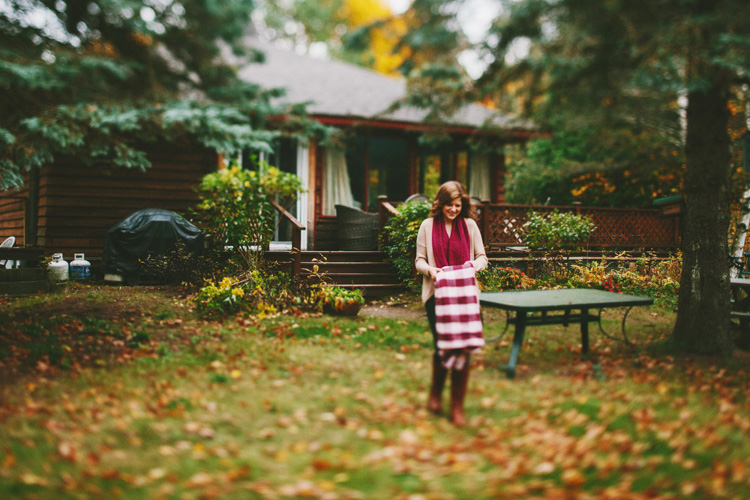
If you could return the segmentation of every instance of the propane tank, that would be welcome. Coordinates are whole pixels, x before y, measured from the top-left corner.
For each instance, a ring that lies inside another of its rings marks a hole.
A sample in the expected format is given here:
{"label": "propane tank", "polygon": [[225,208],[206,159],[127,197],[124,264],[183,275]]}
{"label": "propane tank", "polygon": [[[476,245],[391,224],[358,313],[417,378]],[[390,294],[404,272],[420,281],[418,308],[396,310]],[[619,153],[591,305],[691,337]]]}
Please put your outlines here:
{"label": "propane tank", "polygon": [[69,280],[69,265],[63,258],[63,253],[54,253],[52,259],[48,265],[48,279],[53,282]]}
{"label": "propane tank", "polygon": [[90,273],[91,267],[89,261],[85,260],[85,256],[84,253],[74,253],[74,260],[70,264],[70,275],[71,279],[86,280],[90,278]]}

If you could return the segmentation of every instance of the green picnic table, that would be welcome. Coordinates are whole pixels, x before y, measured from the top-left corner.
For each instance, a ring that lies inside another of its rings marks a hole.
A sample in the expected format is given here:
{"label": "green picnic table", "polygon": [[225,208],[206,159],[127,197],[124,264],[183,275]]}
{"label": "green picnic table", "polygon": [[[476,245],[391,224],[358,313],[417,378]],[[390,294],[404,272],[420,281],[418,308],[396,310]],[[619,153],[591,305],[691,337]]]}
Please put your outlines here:
{"label": "green picnic table", "polygon": [[[589,348],[589,333],[588,326],[590,322],[598,322],[601,332],[608,336],[601,327],[601,311],[606,308],[623,307],[628,308],[622,320],[622,333],[624,341],[629,342],[625,332],[625,322],[632,307],[653,304],[653,298],[591,289],[557,289],[555,290],[540,290],[501,292],[481,292],[480,297],[480,305],[505,310],[508,315],[506,328],[511,324],[515,325],[514,337],[510,360],[506,367],[508,379],[514,377],[520,349],[523,343],[526,326],[558,324],[565,325],[579,323],[581,330],[582,353],[587,353]],[[501,336],[485,339],[490,342],[498,339]],[[590,310],[600,309],[598,314],[591,314]],[[511,317],[510,312],[515,312],[515,317]]]}

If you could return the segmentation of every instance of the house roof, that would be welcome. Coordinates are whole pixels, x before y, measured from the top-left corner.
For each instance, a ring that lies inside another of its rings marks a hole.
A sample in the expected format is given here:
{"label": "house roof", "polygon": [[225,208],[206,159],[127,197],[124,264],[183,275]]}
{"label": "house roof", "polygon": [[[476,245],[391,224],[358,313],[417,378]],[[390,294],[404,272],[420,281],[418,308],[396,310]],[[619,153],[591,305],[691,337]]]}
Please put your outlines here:
{"label": "house roof", "polygon": [[[339,61],[316,58],[273,46],[266,42],[256,40],[252,42],[254,46],[264,52],[266,59],[264,63],[253,63],[241,68],[238,74],[243,80],[260,85],[265,88],[286,88],[285,101],[291,103],[309,102],[308,111],[311,115],[322,117],[334,117],[358,120],[373,120],[411,124],[424,124],[425,110],[412,107],[402,107],[392,112],[387,112],[388,108],[407,94],[406,79],[392,77],[355,65]],[[537,130],[532,121],[519,119],[511,115],[501,113],[478,104],[463,106],[449,121],[449,126],[476,128],[487,126],[497,127],[508,131],[529,132]]]}

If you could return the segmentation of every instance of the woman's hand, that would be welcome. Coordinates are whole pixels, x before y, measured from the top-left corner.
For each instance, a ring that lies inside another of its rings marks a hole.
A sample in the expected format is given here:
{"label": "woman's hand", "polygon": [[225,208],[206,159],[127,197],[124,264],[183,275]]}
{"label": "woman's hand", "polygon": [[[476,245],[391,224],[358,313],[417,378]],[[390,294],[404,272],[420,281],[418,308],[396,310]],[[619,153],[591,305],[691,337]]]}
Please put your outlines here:
{"label": "woman's hand", "polygon": [[438,273],[442,272],[442,269],[437,267],[430,267],[428,271],[429,276],[432,280],[436,280],[437,276]]}

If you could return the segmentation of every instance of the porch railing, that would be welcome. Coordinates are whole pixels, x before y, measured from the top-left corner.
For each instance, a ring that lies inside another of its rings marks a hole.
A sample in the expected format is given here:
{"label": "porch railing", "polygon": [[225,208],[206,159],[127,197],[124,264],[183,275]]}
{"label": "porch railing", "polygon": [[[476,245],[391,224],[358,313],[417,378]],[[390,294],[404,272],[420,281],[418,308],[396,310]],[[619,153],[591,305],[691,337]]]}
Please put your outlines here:
{"label": "porch railing", "polygon": [[[516,205],[502,204],[492,204],[488,200],[475,204],[478,214],[477,222],[482,233],[485,246],[491,251],[500,251],[515,247],[525,247],[523,226],[528,220],[530,212],[547,213],[557,210],[562,213],[569,212],[590,216],[596,226],[587,245],[592,250],[600,249],[615,250],[678,250],[680,241],[679,217],[665,217],[660,209],[627,209],[572,206]],[[398,204],[380,197],[381,231],[392,208],[398,209]]]}
{"label": "porch railing", "polygon": [[301,231],[306,228],[291,214],[279,204],[275,201],[271,199],[271,203],[281,216],[288,220],[291,226],[292,265],[294,276],[298,276],[301,271]]}

